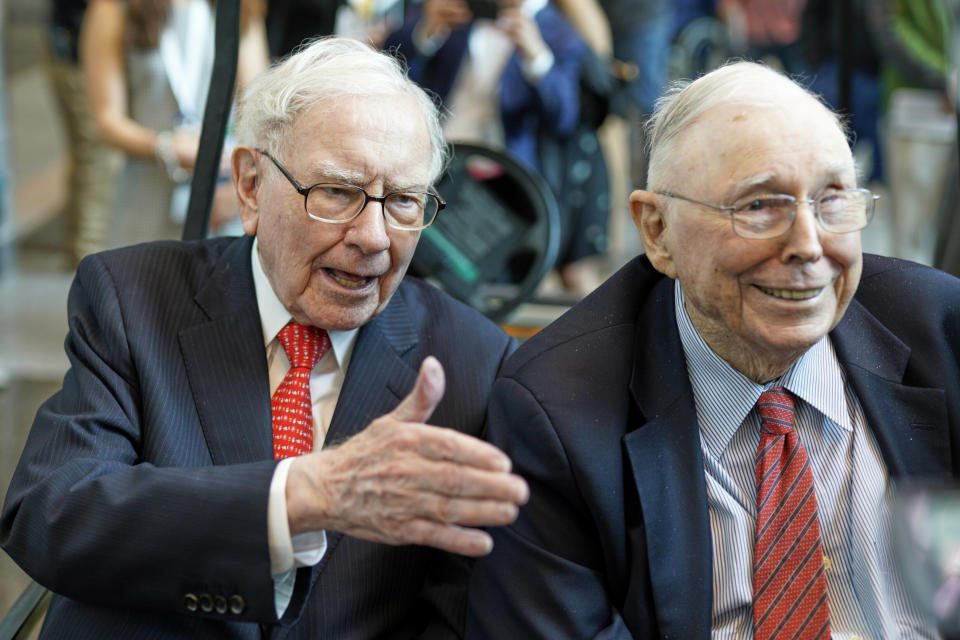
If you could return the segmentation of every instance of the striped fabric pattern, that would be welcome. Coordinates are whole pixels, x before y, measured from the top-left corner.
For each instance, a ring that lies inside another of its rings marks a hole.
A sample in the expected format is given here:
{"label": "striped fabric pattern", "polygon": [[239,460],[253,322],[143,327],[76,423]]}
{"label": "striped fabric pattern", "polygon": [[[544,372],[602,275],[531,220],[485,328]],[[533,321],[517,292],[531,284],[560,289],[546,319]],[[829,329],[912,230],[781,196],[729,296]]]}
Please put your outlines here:
{"label": "striped fabric pattern", "polygon": [[784,387],[775,387],[761,394],[756,409],[761,419],[761,437],[756,457],[757,519],[754,553],[754,637],[759,640],[786,638],[794,640],[813,640],[830,637],[829,612],[820,539],[820,530],[812,476],[805,451],[794,429],[794,401]]}
{"label": "striped fabric pattern", "polygon": [[[825,337],[805,353],[776,383],[790,390],[795,400],[794,428],[807,453],[816,490],[833,640],[855,640],[887,638],[940,639],[933,625],[923,617],[904,586],[890,552],[889,474],[854,389],[848,384],[829,337]],[[747,640],[753,637],[752,598],[752,563],[756,516],[755,458],[760,438],[760,421],[754,405],[768,386],[749,380],[716,355],[698,334],[685,311],[682,288],[675,282],[675,313],[695,401],[709,506],[713,567],[712,640]]]}
{"label": "striped fabric pattern", "polygon": [[326,331],[315,327],[309,327],[291,321],[279,332],[278,337],[291,364],[290,368],[271,398],[271,409],[273,428],[274,458],[279,460],[309,453],[313,447],[313,424],[312,407],[309,384],[311,370],[330,347],[330,341]]}

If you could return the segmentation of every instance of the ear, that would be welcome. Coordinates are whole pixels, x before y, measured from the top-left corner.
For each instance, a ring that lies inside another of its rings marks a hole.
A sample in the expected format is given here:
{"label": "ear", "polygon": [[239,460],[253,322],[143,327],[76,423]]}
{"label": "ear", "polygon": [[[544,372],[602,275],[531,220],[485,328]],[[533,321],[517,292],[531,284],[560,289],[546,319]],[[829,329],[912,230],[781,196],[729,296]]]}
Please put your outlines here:
{"label": "ear", "polygon": [[640,233],[646,255],[656,269],[671,278],[677,278],[677,272],[669,248],[669,235],[667,231],[669,220],[665,199],[657,194],[642,190],[636,190],[630,194],[629,202],[634,223]]}
{"label": "ear", "polygon": [[248,235],[256,235],[259,218],[259,189],[262,177],[259,173],[258,153],[250,147],[238,146],[234,150],[231,157],[231,164],[237,195],[237,200],[244,232]]}

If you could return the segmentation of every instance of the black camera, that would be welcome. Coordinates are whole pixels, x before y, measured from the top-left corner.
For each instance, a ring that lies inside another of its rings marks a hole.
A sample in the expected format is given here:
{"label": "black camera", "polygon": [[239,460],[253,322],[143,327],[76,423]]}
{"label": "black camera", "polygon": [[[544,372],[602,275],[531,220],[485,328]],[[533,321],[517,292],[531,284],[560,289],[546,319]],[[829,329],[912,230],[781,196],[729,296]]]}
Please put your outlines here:
{"label": "black camera", "polygon": [[498,0],[466,0],[467,7],[473,15],[474,19],[481,18],[485,18],[495,20],[499,10],[499,5]]}

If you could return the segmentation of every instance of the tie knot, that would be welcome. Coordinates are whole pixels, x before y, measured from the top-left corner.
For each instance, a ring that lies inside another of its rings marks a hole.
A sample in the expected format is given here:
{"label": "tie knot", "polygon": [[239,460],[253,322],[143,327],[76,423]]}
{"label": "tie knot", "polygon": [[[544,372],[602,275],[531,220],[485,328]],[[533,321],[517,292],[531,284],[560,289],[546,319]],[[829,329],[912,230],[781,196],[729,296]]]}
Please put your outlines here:
{"label": "tie knot", "polygon": [[330,347],[330,341],[326,331],[315,327],[302,325],[291,321],[279,333],[278,337],[290,362],[292,368],[302,368],[311,369]]}
{"label": "tie knot", "polygon": [[794,422],[794,398],[785,387],[779,386],[770,389],[762,394],[757,402],[756,407],[761,420],[761,430],[774,435],[784,435],[792,431]]}

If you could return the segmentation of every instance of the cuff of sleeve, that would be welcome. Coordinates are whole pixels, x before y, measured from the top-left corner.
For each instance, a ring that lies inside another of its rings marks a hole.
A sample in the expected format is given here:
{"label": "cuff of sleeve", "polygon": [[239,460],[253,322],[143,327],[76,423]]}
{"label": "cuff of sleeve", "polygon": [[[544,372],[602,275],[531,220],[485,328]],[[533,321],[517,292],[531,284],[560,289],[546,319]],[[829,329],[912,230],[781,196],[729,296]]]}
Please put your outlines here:
{"label": "cuff of sleeve", "polygon": [[285,574],[296,568],[316,565],[324,556],[327,546],[326,531],[310,531],[294,536],[290,534],[286,508],[285,489],[292,458],[287,458],[278,463],[271,481],[268,503],[268,540],[271,564],[271,573],[275,576]]}
{"label": "cuff of sleeve", "polygon": [[268,500],[268,541],[271,566],[271,573],[276,576],[287,573],[294,568],[294,552],[289,527],[287,514],[285,488],[290,466],[292,459],[288,458],[279,462],[276,467],[271,482]]}
{"label": "cuff of sleeve", "polygon": [[282,618],[291,601],[296,579],[296,571],[292,569],[283,573],[272,576],[274,584],[275,607],[276,615],[278,620]]}
{"label": "cuff of sleeve", "polygon": [[292,458],[286,458],[277,464],[271,482],[268,499],[268,542],[274,588],[276,614],[278,619],[282,618],[291,600],[296,580],[297,568],[316,565],[323,557],[327,548],[326,531],[308,532],[291,537],[287,516],[285,489]]}
{"label": "cuff of sleeve", "polygon": [[327,543],[326,532],[322,530],[314,532],[307,532],[292,537],[293,555],[295,568],[314,566],[320,562],[325,554],[327,547]]}
{"label": "cuff of sleeve", "polygon": [[524,76],[530,83],[535,83],[547,75],[554,63],[555,59],[552,52],[548,47],[531,60],[522,59],[521,69]]}

